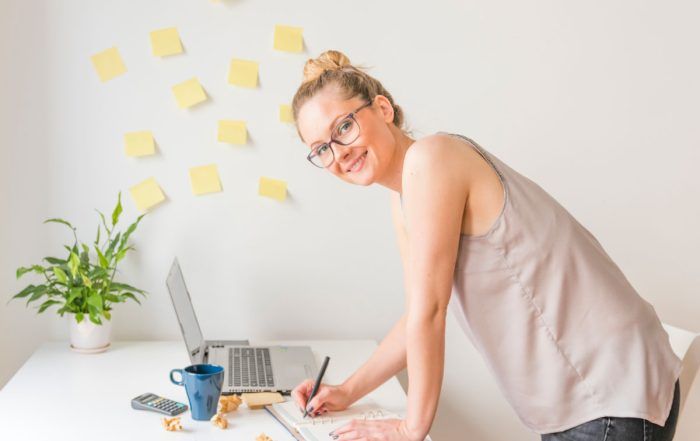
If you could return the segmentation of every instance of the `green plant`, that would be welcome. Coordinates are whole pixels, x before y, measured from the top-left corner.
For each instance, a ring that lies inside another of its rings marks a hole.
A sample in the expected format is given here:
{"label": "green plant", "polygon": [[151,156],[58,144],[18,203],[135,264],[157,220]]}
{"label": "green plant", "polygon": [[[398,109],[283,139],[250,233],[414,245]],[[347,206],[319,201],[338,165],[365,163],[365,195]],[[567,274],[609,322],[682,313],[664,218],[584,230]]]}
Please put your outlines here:
{"label": "green plant", "polygon": [[[87,315],[91,322],[101,326],[103,317],[110,321],[112,305],[130,299],[140,304],[137,294],[145,297],[146,292],[124,283],[119,283],[114,280],[118,264],[133,247],[128,244],[128,240],[139,224],[144,215],[140,215],[124,232],[115,232],[122,210],[120,193],[111,217],[111,229],[103,213],[96,209],[101,219],[92,248],[94,260],[91,256],[91,248],[84,243],[78,241],[76,230],[68,221],[58,218],[47,219],[43,223],[57,223],[65,225],[71,229],[74,240],[73,246],[63,245],[68,253],[66,258],[45,257],[41,260],[48,265],[37,264],[27,267],[19,267],[16,272],[17,280],[29,272],[44,276],[41,284],[30,284],[10,299],[27,298],[26,305],[44,299],[38,308],[38,313],[42,313],[51,306],[61,305],[56,312],[62,316],[67,312],[75,314],[75,319],[79,324]],[[107,237],[100,243],[103,228]]]}

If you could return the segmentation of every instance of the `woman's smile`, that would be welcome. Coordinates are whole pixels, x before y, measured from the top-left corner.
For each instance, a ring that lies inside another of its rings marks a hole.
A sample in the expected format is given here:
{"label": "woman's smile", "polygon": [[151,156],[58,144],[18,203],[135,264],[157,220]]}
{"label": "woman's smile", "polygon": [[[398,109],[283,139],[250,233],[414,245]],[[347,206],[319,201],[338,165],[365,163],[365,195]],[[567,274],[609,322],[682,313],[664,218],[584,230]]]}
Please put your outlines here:
{"label": "woman's smile", "polygon": [[347,169],[345,173],[357,173],[363,168],[368,151],[367,150],[353,161]]}

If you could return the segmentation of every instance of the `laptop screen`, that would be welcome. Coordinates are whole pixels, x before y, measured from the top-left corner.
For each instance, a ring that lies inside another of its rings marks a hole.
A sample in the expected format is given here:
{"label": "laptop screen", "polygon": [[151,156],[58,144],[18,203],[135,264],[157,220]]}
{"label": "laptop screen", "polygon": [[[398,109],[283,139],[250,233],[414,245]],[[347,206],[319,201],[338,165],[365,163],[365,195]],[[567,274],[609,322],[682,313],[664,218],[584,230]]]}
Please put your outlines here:
{"label": "laptop screen", "polygon": [[168,276],[166,282],[179,323],[191,360],[195,363],[195,359],[200,360],[202,355],[198,353],[202,346],[203,342],[203,336],[193,308],[190,296],[185,284],[184,278],[177,259],[175,259],[172,265]]}

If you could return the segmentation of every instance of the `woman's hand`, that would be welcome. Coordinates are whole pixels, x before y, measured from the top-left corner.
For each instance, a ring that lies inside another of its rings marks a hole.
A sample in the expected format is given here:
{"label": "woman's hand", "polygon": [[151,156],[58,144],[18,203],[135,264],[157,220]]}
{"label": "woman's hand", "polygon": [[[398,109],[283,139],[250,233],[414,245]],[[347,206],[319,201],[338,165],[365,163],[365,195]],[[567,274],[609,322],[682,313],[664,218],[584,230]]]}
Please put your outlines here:
{"label": "woman's hand", "polygon": [[372,441],[422,441],[422,439],[411,437],[407,428],[405,420],[393,419],[384,419],[382,420],[354,420],[330,433],[331,437],[337,441],[355,440]]}
{"label": "woman's hand", "polygon": [[311,401],[307,403],[308,398],[312,391],[314,384],[314,380],[306,379],[292,391],[292,397],[302,411],[306,405],[308,411],[311,416],[319,415],[328,411],[338,411],[346,409],[352,402],[349,394],[343,386],[338,386],[323,384],[320,385],[317,393]]}

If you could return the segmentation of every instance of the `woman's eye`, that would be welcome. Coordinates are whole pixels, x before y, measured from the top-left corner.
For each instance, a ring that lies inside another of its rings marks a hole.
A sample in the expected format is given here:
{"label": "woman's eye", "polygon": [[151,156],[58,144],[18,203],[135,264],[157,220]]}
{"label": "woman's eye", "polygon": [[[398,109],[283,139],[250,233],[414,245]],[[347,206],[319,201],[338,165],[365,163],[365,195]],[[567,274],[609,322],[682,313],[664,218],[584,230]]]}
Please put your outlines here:
{"label": "woman's eye", "polygon": [[322,155],[328,151],[329,145],[327,144],[323,144],[316,149],[317,155]]}
{"label": "woman's eye", "polygon": [[342,135],[348,131],[352,125],[352,121],[350,120],[346,120],[339,125],[337,129],[337,134]]}

